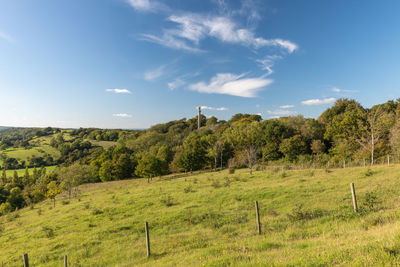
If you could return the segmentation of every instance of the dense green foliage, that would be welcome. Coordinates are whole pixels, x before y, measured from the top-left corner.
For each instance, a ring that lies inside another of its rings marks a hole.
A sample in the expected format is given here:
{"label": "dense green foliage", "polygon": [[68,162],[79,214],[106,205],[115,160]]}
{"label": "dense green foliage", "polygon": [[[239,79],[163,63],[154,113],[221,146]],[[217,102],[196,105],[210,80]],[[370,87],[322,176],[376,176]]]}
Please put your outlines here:
{"label": "dense green foliage", "polygon": [[0,161],[4,169],[15,169],[29,167],[41,168],[45,166],[56,165],[60,166],[53,172],[30,175],[24,179],[17,173],[11,177],[3,177],[0,184],[0,203],[3,203],[0,213],[4,213],[38,201],[49,194],[48,184],[53,181],[59,187],[71,193],[75,187],[83,183],[118,180],[134,177],[144,177],[149,180],[154,177],[176,172],[189,172],[205,169],[249,167],[251,173],[255,166],[273,164],[277,162],[281,164],[298,164],[312,166],[340,166],[344,163],[357,162],[369,162],[372,166],[378,159],[380,163],[389,154],[392,159],[400,156],[400,100],[392,101],[366,109],[354,100],[340,99],[317,119],[298,116],[264,120],[259,115],[243,114],[236,114],[228,121],[219,120],[215,117],[207,118],[201,115],[201,128],[197,130],[197,118],[183,119],[155,125],[146,130],[95,129],[95,128],[69,130],[53,128],[11,128],[0,130]]}

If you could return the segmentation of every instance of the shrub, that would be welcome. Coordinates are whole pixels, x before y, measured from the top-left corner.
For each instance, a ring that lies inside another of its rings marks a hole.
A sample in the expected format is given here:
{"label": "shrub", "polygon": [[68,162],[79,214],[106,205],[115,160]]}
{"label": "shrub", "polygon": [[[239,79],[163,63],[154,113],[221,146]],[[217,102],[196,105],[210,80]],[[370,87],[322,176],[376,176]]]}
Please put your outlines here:
{"label": "shrub", "polygon": [[185,194],[186,193],[189,193],[194,192],[194,191],[191,185],[187,185],[184,189]]}
{"label": "shrub", "polygon": [[221,186],[221,185],[218,180],[213,180],[212,184],[211,185],[215,188],[220,188]]}
{"label": "shrub", "polygon": [[169,207],[174,205],[173,200],[173,198],[169,195],[162,197],[160,200],[161,203],[168,207]]}
{"label": "shrub", "polygon": [[375,174],[374,170],[373,172],[369,167],[366,172],[364,174],[365,177],[369,177]]}
{"label": "shrub", "polygon": [[293,209],[291,213],[287,215],[290,221],[295,222],[297,221],[310,220],[323,216],[323,211],[319,209],[311,210],[306,210],[302,207],[304,206],[300,204]]}
{"label": "shrub", "polygon": [[231,181],[227,176],[225,179],[224,185],[225,187],[229,187],[231,182]]}
{"label": "shrub", "polygon": [[42,230],[45,234],[45,235],[47,238],[51,238],[55,236],[54,231],[51,227],[44,226],[43,225]]}
{"label": "shrub", "polygon": [[99,209],[95,208],[96,209],[92,210],[91,214],[94,215],[98,215],[103,213],[103,211]]}
{"label": "shrub", "polygon": [[369,211],[375,211],[379,202],[378,200],[375,192],[367,192],[365,196],[365,201],[364,205],[366,210]]}

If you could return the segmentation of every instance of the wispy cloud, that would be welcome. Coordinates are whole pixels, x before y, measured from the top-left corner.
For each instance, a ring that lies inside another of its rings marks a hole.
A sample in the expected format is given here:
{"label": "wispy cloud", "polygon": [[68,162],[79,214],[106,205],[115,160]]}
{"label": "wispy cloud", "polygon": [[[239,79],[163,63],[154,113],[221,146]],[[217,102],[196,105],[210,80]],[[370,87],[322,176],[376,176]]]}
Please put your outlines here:
{"label": "wispy cloud", "polygon": [[288,109],[293,108],[296,106],[292,105],[283,105],[279,107],[282,109]]}
{"label": "wispy cloud", "polygon": [[340,93],[355,93],[359,91],[355,90],[347,90],[336,87],[333,87],[332,90],[333,92]]}
{"label": "wispy cloud", "polygon": [[217,108],[213,107],[205,106],[201,106],[202,111],[203,110],[207,110],[222,111],[227,111],[228,109],[229,108],[223,107],[215,107]]}
{"label": "wispy cloud", "polygon": [[273,69],[272,68],[274,65],[276,60],[280,59],[283,57],[276,55],[271,55],[273,56],[268,56],[262,59],[257,59],[256,62],[260,64],[261,68],[267,72],[266,76],[267,75],[269,75],[273,73]]}
{"label": "wispy cloud", "polygon": [[151,42],[165,46],[169,48],[180,50],[185,50],[191,52],[199,53],[200,52],[204,52],[204,51],[198,48],[193,47],[189,45],[184,41],[176,38],[168,33],[164,33],[164,35],[160,37],[154,35],[148,34],[142,34],[141,40],[143,40]]}
{"label": "wispy cloud", "polygon": [[107,89],[104,91],[109,92],[120,94],[132,94],[130,93],[132,92],[127,89],[120,89],[114,88],[116,89]]}
{"label": "wispy cloud", "polygon": [[131,118],[133,116],[131,114],[123,113],[116,113],[118,114],[113,114],[114,117]]}
{"label": "wispy cloud", "polygon": [[334,98],[327,98],[323,99],[313,99],[302,101],[301,103],[304,105],[312,106],[313,105],[322,105],[331,104],[335,102],[337,100]]}
{"label": "wispy cloud", "polygon": [[202,93],[215,94],[224,94],[243,97],[256,97],[258,92],[269,85],[274,81],[263,77],[249,78],[245,78],[246,74],[236,75],[229,73],[220,73],[211,78],[210,83],[201,82],[190,85],[188,89]]}
{"label": "wispy cloud", "polygon": [[257,37],[252,30],[238,26],[236,22],[229,16],[208,16],[192,13],[184,13],[181,15],[170,15],[167,20],[176,24],[175,28],[164,29],[162,35],[143,34],[141,39],[159,44],[170,48],[179,49],[194,52],[198,52],[203,51],[198,46],[201,40],[207,37],[214,38],[226,43],[238,44],[257,49],[263,47],[277,47],[286,50],[289,54],[298,49],[298,45],[288,40],[284,40],[279,38],[273,39],[265,39],[262,37]]}
{"label": "wispy cloud", "polygon": [[170,90],[174,90],[186,84],[187,83],[180,78],[176,78],[174,81],[167,83],[168,87]]}
{"label": "wispy cloud", "polygon": [[276,110],[267,110],[267,113],[271,115],[280,116],[290,116],[295,115],[298,113],[295,111],[293,111],[285,109],[278,109]]}
{"label": "wispy cloud", "polygon": [[146,12],[154,12],[167,11],[170,9],[165,5],[157,1],[143,0],[127,0],[128,3],[136,10]]}
{"label": "wispy cloud", "polygon": [[13,39],[10,35],[9,35],[4,32],[0,31],[0,39],[2,39],[10,43],[15,43],[14,37]]}
{"label": "wispy cloud", "polygon": [[155,80],[163,75],[164,75],[165,71],[166,65],[163,65],[159,67],[153,70],[152,70],[145,72],[144,77],[144,79],[148,81],[152,81]]}
{"label": "wispy cloud", "polygon": [[198,71],[194,72],[192,72],[181,75],[173,80],[173,81],[167,83],[168,88],[172,91],[187,84],[187,79],[193,78],[199,75],[201,73]]}

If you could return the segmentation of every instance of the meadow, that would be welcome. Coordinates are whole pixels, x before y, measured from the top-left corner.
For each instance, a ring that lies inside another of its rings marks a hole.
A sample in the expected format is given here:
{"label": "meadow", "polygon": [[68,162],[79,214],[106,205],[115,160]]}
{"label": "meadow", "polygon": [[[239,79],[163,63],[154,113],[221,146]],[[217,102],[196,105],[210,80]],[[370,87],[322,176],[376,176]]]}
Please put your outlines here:
{"label": "meadow", "polygon": [[[15,170],[6,170],[6,173],[7,177],[12,177],[14,173],[16,170],[19,177],[23,177],[25,173],[26,169],[17,169]],[[46,169],[46,173],[49,173],[55,169],[56,169],[57,166],[48,166],[44,167]],[[34,168],[28,168],[28,171],[31,176],[33,173]],[[37,168],[37,170],[40,170],[42,168]]]}
{"label": "meadow", "polygon": [[[392,266],[400,264],[400,186],[400,165],[365,168],[285,170],[278,168],[254,172],[252,176],[244,169],[231,174],[226,171],[173,175],[155,178],[149,183],[144,179],[125,180],[79,186],[79,196],[69,199],[63,194],[57,197],[56,206],[49,200],[0,217],[0,266],[21,266],[23,253],[28,253],[31,266],[62,266],[64,255],[68,255],[71,266],[272,266],[317,266],[336,265],[369,266],[384,265]],[[358,213],[353,212],[350,188],[350,182],[354,181],[360,209]],[[149,224],[152,255],[147,259],[144,226],[146,220]],[[259,201],[262,231],[261,235],[257,234],[254,202]]]}

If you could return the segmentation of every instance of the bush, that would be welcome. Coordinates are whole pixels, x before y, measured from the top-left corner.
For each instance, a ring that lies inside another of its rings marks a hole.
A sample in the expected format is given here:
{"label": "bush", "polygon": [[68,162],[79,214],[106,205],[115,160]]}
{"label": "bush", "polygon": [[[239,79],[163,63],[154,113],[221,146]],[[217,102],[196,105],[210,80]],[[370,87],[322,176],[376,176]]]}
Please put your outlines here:
{"label": "bush", "polygon": [[374,170],[373,172],[369,167],[366,172],[364,174],[365,177],[369,177],[375,174]]}
{"label": "bush", "polygon": [[8,213],[12,211],[13,209],[10,203],[6,202],[4,204],[3,202],[0,206],[0,214],[3,215]]}
{"label": "bush", "polygon": [[224,185],[225,187],[229,187],[231,182],[231,181],[227,176],[225,179]]}
{"label": "bush", "polygon": [[160,200],[161,203],[168,207],[169,207],[174,205],[173,200],[173,198],[169,195],[162,197]]}
{"label": "bush", "polygon": [[287,215],[290,221],[293,222],[307,220],[311,220],[323,216],[323,211],[319,209],[311,210],[306,210],[302,207],[304,206],[300,204],[293,209],[291,213]]}
{"label": "bush", "polygon": [[365,201],[364,205],[366,210],[369,211],[375,211],[379,202],[378,200],[375,192],[367,192],[365,196]]}
{"label": "bush", "polygon": [[55,236],[54,231],[51,227],[44,226],[43,225],[42,230],[45,234],[45,235],[47,238],[51,238]]}
{"label": "bush", "polygon": [[187,185],[184,189],[185,194],[186,193],[189,193],[194,192],[194,191],[191,185]]}
{"label": "bush", "polygon": [[94,215],[98,215],[103,213],[103,211],[99,209],[96,208],[92,210],[91,214]]}
{"label": "bush", "polygon": [[221,185],[218,180],[213,180],[212,185],[211,183],[212,187],[216,188],[220,188],[221,186]]}

